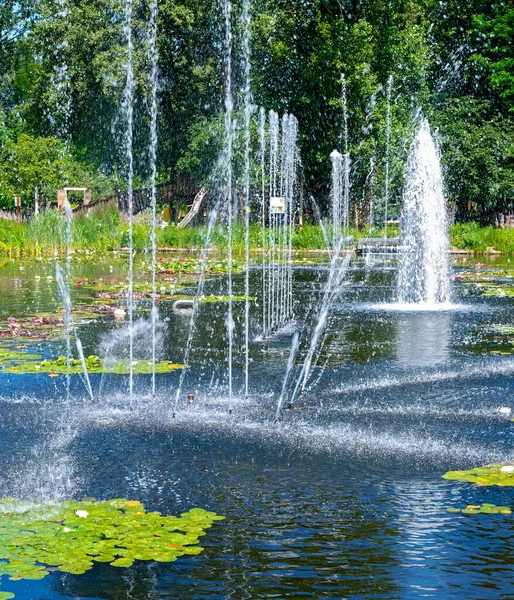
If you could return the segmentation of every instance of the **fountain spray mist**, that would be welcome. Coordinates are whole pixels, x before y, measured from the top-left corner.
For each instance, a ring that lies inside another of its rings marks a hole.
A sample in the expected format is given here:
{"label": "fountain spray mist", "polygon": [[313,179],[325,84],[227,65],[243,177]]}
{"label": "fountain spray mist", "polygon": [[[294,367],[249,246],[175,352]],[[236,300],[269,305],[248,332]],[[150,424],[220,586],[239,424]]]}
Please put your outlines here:
{"label": "fountain spray mist", "polygon": [[402,242],[403,250],[400,260],[398,279],[398,303],[415,304],[427,307],[450,302],[451,291],[449,271],[449,255],[448,226],[442,174],[439,156],[427,121],[422,119],[417,133],[412,143],[408,161],[404,197],[404,212],[402,222]]}

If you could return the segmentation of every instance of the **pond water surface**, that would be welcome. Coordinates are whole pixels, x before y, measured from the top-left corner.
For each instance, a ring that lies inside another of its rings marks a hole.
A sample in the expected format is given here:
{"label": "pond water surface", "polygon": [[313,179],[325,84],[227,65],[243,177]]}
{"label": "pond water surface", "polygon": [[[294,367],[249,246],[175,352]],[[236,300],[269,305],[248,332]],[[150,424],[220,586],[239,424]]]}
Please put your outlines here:
{"label": "pond water surface", "polygon": [[[228,415],[225,302],[201,303],[179,413],[171,418],[180,371],[157,376],[157,397],[150,398],[150,376],[137,375],[131,407],[126,376],[92,374],[91,382],[100,404],[91,407],[81,376],[72,376],[70,400],[66,400],[64,375],[0,373],[0,496],[38,498],[91,496],[101,499],[124,497],[143,501],[148,509],[174,515],[197,505],[226,516],[202,538],[203,554],[179,558],[175,563],[139,562],[126,570],[99,563],[82,576],[54,572],[41,581],[7,581],[4,576],[1,588],[27,599],[299,598],[514,598],[513,516],[448,514],[447,509],[486,502],[514,507],[514,488],[487,488],[440,479],[446,471],[512,459],[512,421],[498,408],[514,406],[514,297],[507,295],[514,286],[510,264],[501,258],[477,270],[474,259],[458,260],[453,272],[467,281],[455,280],[453,309],[425,312],[395,310],[394,304],[396,267],[392,262],[378,260],[371,266],[353,259],[342,294],[331,311],[326,338],[305,396],[276,424],[273,420],[294,330],[312,327],[327,277],[326,264],[300,260],[294,270],[295,326],[270,340],[259,341],[261,272],[252,269],[252,342],[250,346],[250,398],[242,398],[244,354],[242,344],[244,303],[236,302],[236,356],[233,413]],[[126,264],[113,258],[106,261],[72,262],[72,296],[85,355],[108,351],[122,357],[126,351],[123,324],[111,314],[83,314],[79,306],[91,304],[91,290],[125,282]],[[61,305],[55,281],[55,263],[8,261],[0,269],[0,322],[43,314],[58,315]],[[160,301],[160,359],[183,363],[190,313],[173,311],[171,300]],[[57,326],[45,339],[20,343],[1,338],[1,345],[54,358],[64,350],[63,332]],[[150,352],[148,299],[138,302],[136,360],[147,360]],[[205,293],[223,296],[228,288],[225,275],[209,278]],[[237,274],[235,294],[243,294],[244,275]],[[297,375],[306,350],[302,344],[294,369]],[[187,410],[185,395],[195,393],[195,405]],[[491,283],[501,287],[492,296],[483,293]],[[171,282],[159,281],[168,290]]]}

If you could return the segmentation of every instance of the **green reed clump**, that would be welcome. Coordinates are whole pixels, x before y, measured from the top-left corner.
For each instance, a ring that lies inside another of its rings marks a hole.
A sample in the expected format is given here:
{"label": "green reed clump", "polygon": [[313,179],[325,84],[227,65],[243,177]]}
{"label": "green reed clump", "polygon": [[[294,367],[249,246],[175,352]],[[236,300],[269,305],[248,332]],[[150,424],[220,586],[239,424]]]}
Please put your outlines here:
{"label": "green reed clump", "polygon": [[121,245],[120,216],[116,205],[107,204],[93,209],[88,214],[82,212],[75,216],[72,221],[72,247],[76,250],[87,250],[104,251],[118,249]]}
{"label": "green reed clump", "polygon": [[510,228],[500,229],[492,227],[486,227],[484,233],[484,237],[488,248],[493,248],[505,254],[514,254],[514,228]]}
{"label": "green reed clump", "polygon": [[509,228],[501,229],[490,226],[486,227],[481,227],[477,222],[469,222],[465,223],[457,223],[450,227],[450,240],[452,245],[459,249],[471,250],[477,253],[484,253],[491,249],[496,250],[505,254],[514,254],[514,228]]}
{"label": "green reed clump", "polygon": [[487,246],[485,242],[483,230],[477,222],[469,222],[467,223],[457,223],[450,227],[450,242],[452,246],[461,249],[472,250],[478,252],[484,252]]}
{"label": "green reed clump", "polygon": [[205,240],[207,232],[207,227],[204,226],[180,228],[172,224],[171,224],[162,229],[158,230],[157,235],[158,245],[161,247],[190,249],[194,248],[201,249],[205,244]]}
{"label": "green reed clump", "polygon": [[[0,254],[41,256],[65,252],[66,217],[59,212],[49,210],[34,216],[27,222],[0,219]],[[109,204],[90,209],[89,214],[82,212],[74,216],[72,222],[72,249],[103,252],[128,247],[129,239],[129,227],[127,217],[119,213],[116,204]],[[514,228],[499,229],[494,227],[482,227],[476,222],[454,224],[450,228],[450,239],[452,246],[480,253],[493,249],[506,254],[514,254]],[[182,229],[171,224],[157,230],[157,247],[162,248],[200,250],[204,248],[208,229],[206,225],[186,227]],[[326,244],[321,226],[305,223],[302,228],[296,226],[292,241],[293,250],[325,250]],[[151,220],[149,214],[135,215],[133,227],[134,248],[140,251],[150,246],[151,234]],[[210,248],[223,253],[227,251],[228,237],[226,223],[216,223],[211,232]],[[245,254],[245,227],[243,221],[233,224],[232,234],[234,255]],[[382,238],[386,233],[383,228],[367,227],[361,230],[351,227],[348,233],[356,240],[363,237]],[[259,250],[262,245],[262,230],[260,224],[252,223],[249,230],[250,250]],[[399,237],[399,225],[393,224],[387,226],[387,237]],[[330,245],[330,227],[327,231]],[[269,229],[265,239],[269,242]],[[280,236],[276,233],[277,243]]]}
{"label": "green reed clump", "polygon": [[27,245],[26,234],[26,224],[17,221],[6,219],[0,219],[0,254],[18,254],[25,249]]}
{"label": "green reed clump", "polygon": [[65,248],[66,221],[64,215],[56,211],[48,210],[32,217],[28,222],[26,226],[26,236],[27,246],[23,250],[28,253],[35,255],[46,255],[61,251]]}

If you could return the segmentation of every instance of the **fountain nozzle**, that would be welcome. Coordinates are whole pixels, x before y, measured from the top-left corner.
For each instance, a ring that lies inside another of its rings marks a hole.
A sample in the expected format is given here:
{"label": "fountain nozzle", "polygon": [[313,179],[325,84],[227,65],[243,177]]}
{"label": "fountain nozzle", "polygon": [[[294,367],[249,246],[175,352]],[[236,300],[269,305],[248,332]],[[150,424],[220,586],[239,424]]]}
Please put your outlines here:
{"label": "fountain nozzle", "polygon": [[194,394],[190,393],[189,395],[188,393],[188,403],[190,407],[192,407],[194,403]]}

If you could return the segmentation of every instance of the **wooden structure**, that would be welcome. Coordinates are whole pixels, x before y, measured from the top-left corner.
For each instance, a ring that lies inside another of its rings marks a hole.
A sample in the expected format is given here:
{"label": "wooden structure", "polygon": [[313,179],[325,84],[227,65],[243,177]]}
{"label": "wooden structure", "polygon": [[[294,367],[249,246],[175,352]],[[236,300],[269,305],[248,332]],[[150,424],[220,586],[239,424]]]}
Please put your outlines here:
{"label": "wooden structure", "polygon": [[91,202],[91,192],[88,188],[76,187],[67,187],[57,191],[57,202],[58,208],[64,210],[68,195],[68,192],[78,191],[83,192],[83,207],[87,207]]}
{"label": "wooden structure", "polygon": [[[156,204],[165,208],[164,214],[169,222],[182,227],[192,224],[206,223],[209,213],[216,199],[223,195],[223,190],[203,187],[194,182],[189,176],[179,173],[173,173],[169,181],[156,185],[155,189],[156,199]],[[128,213],[128,193],[116,193],[107,197],[86,203],[73,209],[73,213],[115,201],[120,212]],[[133,190],[132,196],[132,209],[134,215],[150,208],[152,201],[152,187]],[[238,206],[240,219],[244,219],[244,195],[241,189],[233,189],[233,196],[234,206]],[[250,206],[260,206],[261,200],[261,188],[250,193]],[[270,211],[270,202],[269,191],[266,189],[264,200],[266,208],[266,219],[269,219]],[[301,198],[299,210],[296,218],[301,224],[303,213],[303,198]],[[251,213],[260,220],[261,208]]]}
{"label": "wooden structure", "polygon": [[357,244],[356,253],[360,255],[367,254],[397,254],[401,249],[401,238],[361,238],[357,240]]}
{"label": "wooden structure", "polygon": [[[192,181],[190,177],[180,174],[174,174],[170,181],[156,185],[156,203],[159,205],[168,205],[170,210],[171,221],[178,225],[181,215],[186,216],[189,207],[193,207],[195,199],[203,188]],[[133,215],[150,208],[152,199],[152,188],[144,188],[133,191],[132,201]],[[119,211],[128,213],[128,193],[116,194]],[[197,210],[193,216],[199,218],[203,217],[203,212]],[[208,193],[205,191],[204,196]]]}
{"label": "wooden structure", "polygon": [[188,213],[184,218],[178,225],[179,228],[183,228],[187,226],[194,218],[198,213],[202,204],[202,203],[207,191],[205,187],[202,187],[196,196],[192,204]]}

